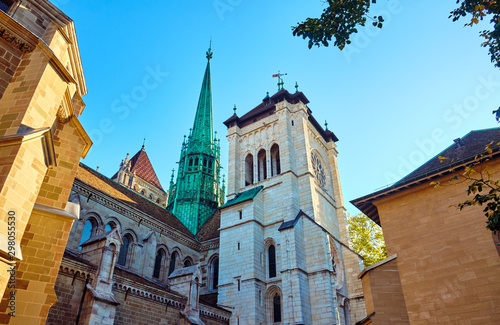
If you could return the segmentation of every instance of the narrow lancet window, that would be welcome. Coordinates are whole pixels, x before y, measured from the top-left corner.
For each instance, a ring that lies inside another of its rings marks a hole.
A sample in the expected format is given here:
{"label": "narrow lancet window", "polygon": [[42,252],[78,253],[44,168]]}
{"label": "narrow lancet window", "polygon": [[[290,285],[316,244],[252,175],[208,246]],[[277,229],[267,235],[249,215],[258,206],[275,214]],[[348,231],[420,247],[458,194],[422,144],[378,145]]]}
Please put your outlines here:
{"label": "narrow lancet window", "polygon": [[271,278],[276,277],[276,254],[275,247],[274,245],[270,245],[268,250],[269,270],[269,277]]}
{"label": "narrow lancet window", "polygon": [[271,170],[272,176],[275,176],[280,174],[281,172],[280,159],[279,150],[279,146],[276,144],[274,144],[271,148]]}
{"label": "narrow lancet window", "polygon": [[266,155],[266,151],[263,149],[259,151],[258,156],[258,181],[261,181],[266,179],[267,178],[267,174]]}
{"label": "narrow lancet window", "polygon": [[245,187],[254,183],[254,179],[253,175],[254,170],[253,165],[253,156],[252,154],[248,154],[246,157],[245,162]]}

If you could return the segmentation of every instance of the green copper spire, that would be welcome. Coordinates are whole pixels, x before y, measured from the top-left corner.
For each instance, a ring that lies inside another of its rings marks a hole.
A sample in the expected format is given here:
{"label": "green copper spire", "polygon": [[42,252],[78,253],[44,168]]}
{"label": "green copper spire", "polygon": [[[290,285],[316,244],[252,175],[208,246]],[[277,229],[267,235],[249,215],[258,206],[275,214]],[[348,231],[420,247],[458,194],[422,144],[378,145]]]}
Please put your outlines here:
{"label": "green copper spire", "polygon": [[208,60],[206,69],[202,85],[192,132],[192,137],[196,140],[203,142],[211,142],[212,140],[213,129],[212,112],[212,97],[211,82],[210,65],[210,61],[213,56],[213,54],[210,47],[206,54]]}
{"label": "green copper spire", "polygon": [[224,187],[220,187],[220,144],[213,132],[210,62],[213,56],[211,45],[206,54],[208,60],[202,85],[193,127],[190,131],[188,137],[183,139],[176,182],[171,181],[167,209],[173,213],[193,234],[197,233],[203,225],[219,206],[224,204]]}

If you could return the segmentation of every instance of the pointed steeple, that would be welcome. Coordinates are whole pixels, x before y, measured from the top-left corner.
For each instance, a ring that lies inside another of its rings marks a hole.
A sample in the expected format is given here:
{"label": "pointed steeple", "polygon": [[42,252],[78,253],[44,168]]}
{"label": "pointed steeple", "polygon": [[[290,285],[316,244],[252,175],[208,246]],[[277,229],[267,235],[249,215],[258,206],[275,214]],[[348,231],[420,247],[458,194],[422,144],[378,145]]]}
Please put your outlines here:
{"label": "pointed steeple", "polygon": [[208,60],[202,85],[193,127],[190,131],[188,137],[184,139],[182,144],[176,182],[170,184],[169,197],[167,208],[195,235],[201,227],[224,201],[224,193],[220,185],[220,141],[216,140],[216,135],[213,131],[212,110],[212,98],[210,64],[213,54],[210,47],[206,54]]}
{"label": "pointed steeple", "polygon": [[213,128],[212,113],[212,97],[211,82],[210,65],[210,61],[213,55],[210,47],[207,52],[206,56],[208,60],[203,80],[199,99],[192,132],[192,136],[194,140],[203,141],[203,142],[212,141]]}

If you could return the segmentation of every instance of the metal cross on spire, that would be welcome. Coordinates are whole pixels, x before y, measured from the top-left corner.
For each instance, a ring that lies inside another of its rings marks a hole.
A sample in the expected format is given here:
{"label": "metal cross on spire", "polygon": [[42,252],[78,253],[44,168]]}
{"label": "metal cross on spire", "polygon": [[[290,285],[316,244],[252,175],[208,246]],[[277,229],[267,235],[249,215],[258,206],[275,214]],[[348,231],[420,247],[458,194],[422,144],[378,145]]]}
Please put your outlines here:
{"label": "metal cross on spire", "polygon": [[280,71],[278,71],[278,74],[273,74],[272,78],[273,77],[277,77],[278,79],[278,91],[282,90],[283,88],[284,82],[282,78],[280,77],[287,75],[287,73],[280,73]]}

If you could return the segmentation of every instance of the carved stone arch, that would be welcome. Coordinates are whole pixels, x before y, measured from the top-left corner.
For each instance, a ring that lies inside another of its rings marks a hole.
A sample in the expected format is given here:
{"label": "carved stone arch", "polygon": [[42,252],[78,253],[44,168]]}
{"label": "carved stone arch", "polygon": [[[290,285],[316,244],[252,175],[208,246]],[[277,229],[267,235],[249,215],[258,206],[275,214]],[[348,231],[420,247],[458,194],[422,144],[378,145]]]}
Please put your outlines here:
{"label": "carved stone arch", "polygon": [[169,275],[175,270],[182,266],[183,255],[181,250],[178,246],[174,246],[171,250],[169,257],[169,266],[168,275]]}
{"label": "carved stone arch", "polygon": [[160,244],[156,246],[155,255],[155,263],[153,269],[153,278],[155,278],[161,281],[165,281],[167,274],[168,261],[169,259],[168,250],[167,246],[163,244]]}
{"label": "carved stone arch", "polygon": [[330,255],[330,268],[332,276],[332,284],[338,292],[343,287],[345,280],[344,268],[343,263],[342,256],[340,251],[340,247],[338,247],[334,239],[330,237],[329,239]]}
{"label": "carved stone arch", "polygon": [[262,146],[259,146],[256,151],[257,153],[257,181],[259,182],[264,180],[268,178],[268,173],[267,169],[268,163],[267,161],[268,157],[268,153],[266,148]]}
{"label": "carved stone arch", "polygon": [[114,225],[114,227],[112,225],[112,229],[113,228],[116,227],[118,231],[119,232],[121,233],[122,226],[120,221],[116,217],[112,216],[108,216],[108,218],[107,216],[104,222],[105,222],[104,228],[105,227],[109,224],[113,223]]}
{"label": "carved stone arch", "polygon": [[273,238],[269,237],[264,240],[265,247],[264,258],[265,271],[267,279],[276,278],[278,274],[277,269],[278,271],[278,246]]}
{"label": "carved stone arch", "polygon": [[194,265],[194,261],[192,257],[188,256],[187,256],[183,259],[182,264],[183,265],[181,266],[186,267]]}
{"label": "carved stone arch", "polygon": [[279,145],[276,141],[272,141],[271,143],[269,153],[270,151],[270,156],[271,168],[270,166],[271,177],[277,176],[277,175],[281,174],[281,162]]}
{"label": "carved stone arch", "polygon": [[[268,324],[283,324],[284,322],[283,320],[284,316],[283,311],[283,296],[282,291],[279,285],[271,285],[267,290],[265,296],[265,301],[266,319]],[[277,302],[279,302],[279,307],[278,309]],[[277,314],[279,311],[279,318]]]}
{"label": "carved stone arch", "polygon": [[103,226],[102,219],[100,215],[94,212],[90,212],[85,214],[83,218],[82,218],[76,223],[74,228],[77,235],[76,240],[72,245],[76,245],[72,247],[77,249],[81,249],[80,245],[84,242],[93,237],[99,235],[104,228]]}
{"label": "carved stone arch", "polygon": [[242,167],[243,182],[244,186],[247,186],[252,184],[255,183],[254,169],[255,161],[255,156],[253,152],[251,150],[247,149],[244,153],[241,158],[241,160],[243,163],[241,169]]}
{"label": "carved stone arch", "polygon": [[132,265],[135,258],[135,247],[138,242],[138,237],[134,230],[129,228],[122,231],[121,236],[123,241],[123,245],[121,246],[117,263],[122,266],[129,267]]}
{"label": "carved stone arch", "polygon": [[135,231],[136,230],[130,229],[132,228],[128,228],[124,230],[121,233],[122,239],[125,235],[130,234],[132,236],[133,242],[137,244],[139,242],[139,238]]}
{"label": "carved stone arch", "polygon": [[87,212],[84,217],[79,220],[84,223],[91,218],[95,219],[97,222],[97,227],[101,227],[102,228],[104,224],[103,222],[103,218],[97,213],[92,211],[91,212]]}

